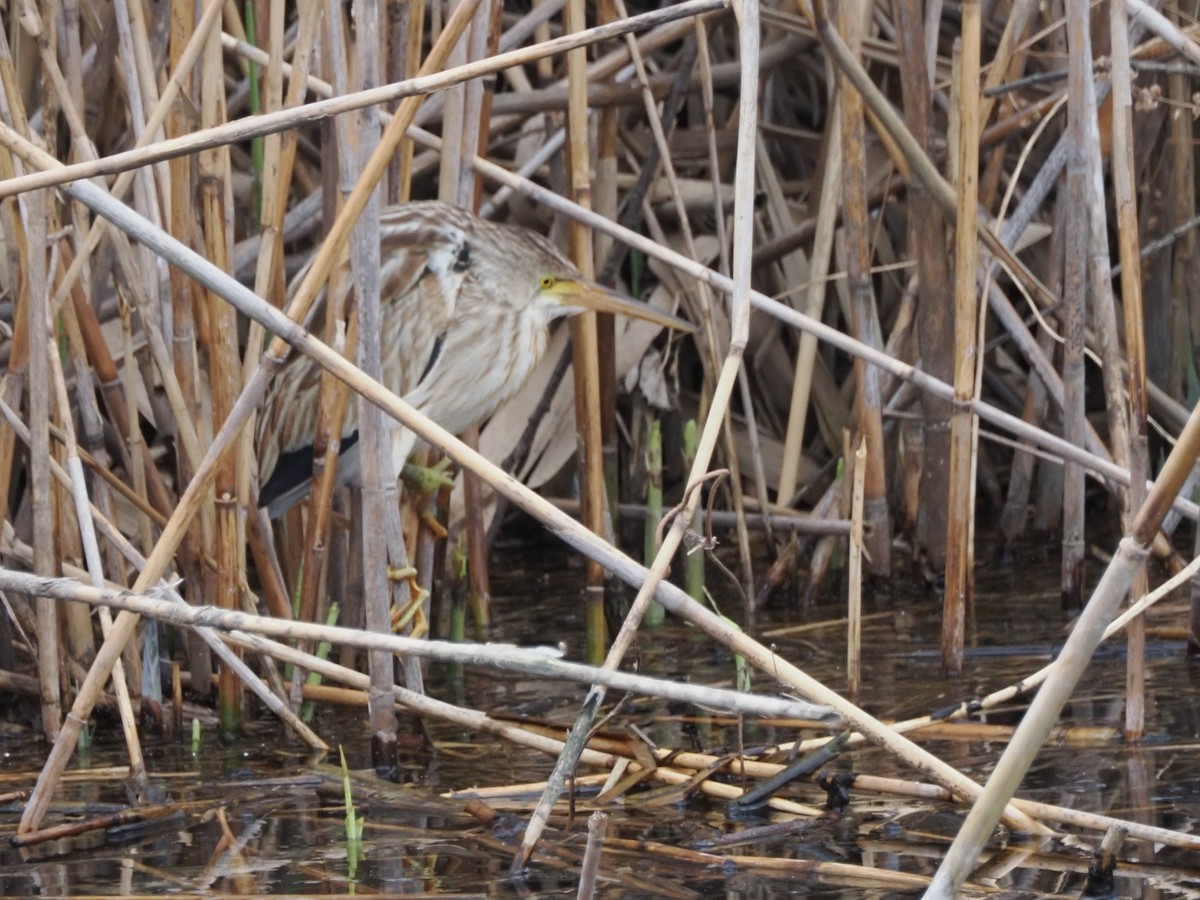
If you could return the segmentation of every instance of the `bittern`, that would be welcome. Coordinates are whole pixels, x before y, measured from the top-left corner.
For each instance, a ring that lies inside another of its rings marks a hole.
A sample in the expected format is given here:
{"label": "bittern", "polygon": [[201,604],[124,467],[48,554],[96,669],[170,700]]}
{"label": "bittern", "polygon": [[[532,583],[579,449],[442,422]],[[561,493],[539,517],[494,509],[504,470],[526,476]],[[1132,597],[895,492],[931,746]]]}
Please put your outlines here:
{"label": "bittern", "polygon": [[[621,313],[673,328],[688,327],[686,323],[582,278],[577,268],[546,238],[526,228],[490,222],[443,202],[415,202],[386,209],[381,216],[381,270],[380,274],[382,383],[426,416],[456,435],[484,421],[522,386],[546,350],[551,321],[588,310]],[[258,426],[259,501],[274,518],[303,497],[311,484],[321,367],[305,355],[292,355],[274,379]],[[355,403],[346,409],[338,468],[339,484],[352,480],[359,472]],[[415,435],[397,425],[392,437],[392,456],[398,473],[415,445]]]}

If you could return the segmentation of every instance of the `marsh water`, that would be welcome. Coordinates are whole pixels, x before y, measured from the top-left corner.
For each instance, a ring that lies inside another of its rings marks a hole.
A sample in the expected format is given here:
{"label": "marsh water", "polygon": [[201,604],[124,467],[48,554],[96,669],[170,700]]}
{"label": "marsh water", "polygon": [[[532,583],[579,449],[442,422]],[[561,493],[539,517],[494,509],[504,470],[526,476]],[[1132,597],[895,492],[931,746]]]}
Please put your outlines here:
{"label": "marsh water", "polygon": [[[551,758],[455,727],[431,722],[432,750],[420,740],[416,722],[404,723],[412,744],[392,782],[369,772],[369,742],[363,710],[324,707],[317,713],[317,733],[344,749],[365,831],[361,845],[346,842],[342,782],[335,756],[316,761],[264,716],[237,744],[224,745],[206,728],[197,750],[187,740],[145,739],[155,798],[166,811],[148,822],[122,824],[22,851],[5,847],[0,865],[0,896],[88,897],[93,896],[574,896],[590,797],[581,789],[576,817],[554,816],[546,839],[549,855],[518,878],[509,874],[513,846],[538,788],[489,799],[499,817],[486,827],[464,810],[465,789],[541,782],[551,771]],[[1022,787],[1022,797],[1194,833],[1200,830],[1200,663],[1188,662],[1171,626],[1183,625],[1182,613],[1154,613],[1150,619],[1147,738],[1135,747],[1122,741],[1124,644],[1103,646],[1063,716],[1061,738],[1042,750]],[[1026,548],[1007,566],[981,566],[964,676],[943,678],[938,655],[940,600],[923,585],[898,581],[866,597],[862,705],[878,717],[904,719],[1000,688],[1043,666],[1062,643],[1068,619],[1060,609],[1056,562]],[[773,833],[753,830],[787,821],[778,814],[730,817],[721,803],[681,793],[665,796],[631,794],[610,807],[609,836],[698,849],[737,832],[759,836],[727,851],[748,856],[832,861],[930,875],[961,814],[946,803],[855,793],[844,815]],[[508,566],[493,573],[494,641],[561,645],[577,660],[584,645],[580,568],[563,552],[518,544],[496,553]],[[605,859],[597,889],[601,896],[853,897],[886,895],[840,880],[737,865],[711,866],[627,852]],[[440,698],[500,715],[569,725],[585,692],[583,686],[432,665],[428,689]],[[655,745],[716,753],[792,740],[796,732],[749,721],[738,728],[696,710],[645,698],[630,698],[606,728],[637,729]],[[820,604],[798,610],[785,595],[758,615],[750,628],[783,655],[835,689],[844,688],[844,625],[791,629],[840,618],[844,610],[832,592]],[[46,824],[115,812],[128,806],[122,776],[118,727],[107,721],[75,765]],[[689,627],[670,620],[640,637],[636,662],[644,673],[711,684],[733,684],[732,656]],[[1068,834],[1025,864],[1018,860],[991,872],[992,883],[1010,896],[1080,896],[1091,851],[1100,834]],[[1136,897],[1200,896],[1200,855],[1129,841],[1122,850],[1116,895]],[[44,750],[35,729],[11,717],[0,740],[0,793],[31,787]],[[998,732],[963,740],[949,733],[921,743],[956,767],[982,781],[1004,746]],[[909,779],[917,776],[881,750],[862,746],[826,768]],[[1012,725],[1025,707],[1019,699],[984,716],[989,725]],[[820,806],[825,795],[813,785],[788,788],[793,799]],[[5,799],[0,823],[13,834],[21,802]],[[727,614],[739,620],[738,601],[726,595]],[[760,674],[755,688],[769,692],[774,686]]]}

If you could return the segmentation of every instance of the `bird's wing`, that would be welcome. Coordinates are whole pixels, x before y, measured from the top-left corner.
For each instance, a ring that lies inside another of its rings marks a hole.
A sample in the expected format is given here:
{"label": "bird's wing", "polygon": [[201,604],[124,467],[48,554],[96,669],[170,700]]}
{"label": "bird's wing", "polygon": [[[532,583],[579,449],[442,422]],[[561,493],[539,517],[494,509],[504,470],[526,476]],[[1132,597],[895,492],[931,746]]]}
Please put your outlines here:
{"label": "bird's wing", "polygon": [[440,223],[439,227],[420,229],[406,221],[403,228],[385,229],[383,245],[388,251],[381,263],[381,296],[384,300],[382,342],[385,384],[402,396],[407,395],[432,374],[440,358],[447,331],[453,322],[457,303],[470,263],[471,243],[467,230],[452,223]]}
{"label": "bird's wing", "polygon": [[[381,284],[383,384],[404,397],[435,370],[470,261],[470,239],[465,222],[404,215],[402,207],[386,212],[381,222]],[[293,355],[275,379],[259,422],[259,441],[262,487],[260,505],[267,505],[273,518],[304,496],[311,481],[312,448],[319,391],[320,367],[310,359]],[[357,426],[356,405],[352,400],[346,412],[343,434],[343,458],[338,465],[338,484],[346,483],[357,475]],[[393,436],[394,450],[406,445],[411,449],[412,437]],[[309,321],[322,322],[324,317],[318,308]],[[352,282],[347,271],[339,281],[347,286]],[[268,441],[274,445],[269,453],[265,450]],[[396,460],[398,470],[406,455]]]}

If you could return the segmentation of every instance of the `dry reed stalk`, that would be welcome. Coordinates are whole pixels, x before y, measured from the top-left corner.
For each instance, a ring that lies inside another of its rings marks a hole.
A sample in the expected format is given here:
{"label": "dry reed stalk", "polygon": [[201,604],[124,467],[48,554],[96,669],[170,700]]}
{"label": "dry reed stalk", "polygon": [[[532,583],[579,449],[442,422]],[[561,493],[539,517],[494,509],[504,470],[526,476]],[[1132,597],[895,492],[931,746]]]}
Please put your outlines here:
{"label": "dry reed stalk", "polygon": [[[410,3],[404,5],[401,15],[395,22],[395,27],[390,44],[392,50],[391,63],[394,67],[395,80],[408,79],[418,75],[424,33],[425,3]],[[402,202],[410,199],[414,148],[412,141],[406,137],[402,141],[388,181],[390,202]]]}
{"label": "dry reed stalk", "polygon": [[[605,487],[603,446],[604,442],[601,420],[601,384],[598,313],[586,312],[572,318],[570,324],[573,364],[576,432],[581,450],[581,489],[583,521],[597,535],[609,535],[612,530]],[[591,209],[591,170],[590,128],[586,91],[588,75],[586,50],[579,49],[567,52],[567,85],[568,93],[566,162],[567,166],[567,195],[582,208]],[[586,573],[587,660],[597,662],[604,659],[607,637],[604,613],[604,571],[596,562],[588,560]],[[569,255],[584,278],[594,278],[595,270],[591,233],[573,219],[568,225]],[[584,0],[567,0],[564,10],[564,33],[577,33],[585,27]]]}
{"label": "dry reed stalk", "polygon": [[[284,303],[286,277],[283,267],[283,236],[287,199],[294,171],[298,139],[295,131],[262,138],[262,169],[259,179],[258,252],[254,275],[254,292],[280,308]],[[254,463],[254,428],[243,429],[237,452],[237,475],[236,494],[239,506],[247,511],[246,529],[250,553],[261,580],[269,608],[290,616],[291,612],[282,572],[270,538],[270,526],[252,505],[250,484]],[[284,26],[285,10],[283,0],[270,0],[266,21],[267,47],[266,73],[261,85],[262,109],[270,114],[286,106],[298,106],[306,98],[302,78],[291,79],[285,99],[283,88]],[[307,76],[312,60],[322,6],[317,2],[297,7],[296,41],[291,57],[296,72]],[[250,323],[241,366],[241,384],[247,384],[258,365],[265,334],[259,323]],[[254,16],[262,12],[265,4],[258,4]],[[255,21],[256,31],[263,23]]]}
{"label": "dry reed stalk", "polygon": [[[920,349],[920,367],[947,383],[953,378],[953,361],[948,354],[937,353],[935,348],[953,346],[954,324],[949,312],[953,307],[953,292],[947,248],[949,238],[942,209],[923,182],[910,180],[908,187],[908,250],[916,260],[920,297],[917,313],[917,339]],[[912,476],[919,483],[922,502],[917,506],[917,542],[929,555],[929,563],[936,572],[945,565],[949,490],[948,480],[950,404],[941,397],[922,395],[922,450],[916,462],[920,471]],[[922,9],[916,0],[898,0],[895,5],[896,39],[905,122],[921,152],[929,154],[931,146],[932,82],[935,78],[926,61]]]}
{"label": "dry reed stalk", "polygon": [[[867,172],[863,99],[843,74],[838,98],[841,110],[841,140],[843,144],[843,225],[846,247],[850,333],[864,345],[881,348],[883,343],[870,273],[871,264],[870,229],[866,184]],[[864,518],[867,568],[871,575],[883,578],[891,572],[891,530],[887,496],[882,418],[882,398],[879,371],[860,359],[855,359],[855,395],[858,431],[867,444]],[[859,52],[864,17],[870,8],[862,4],[840,4],[841,26],[850,55],[856,58]]]}
{"label": "dry reed stalk", "polygon": [[860,437],[858,445],[853,454],[853,482],[851,504],[851,529],[849,541],[849,555],[847,568],[848,588],[847,638],[847,697],[856,703],[861,691],[862,564],[863,542],[863,510],[867,452],[864,438]]}
{"label": "dry reed stalk", "polygon": [[[237,455],[231,452],[222,458],[213,487],[216,522],[213,554],[217,563],[213,586],[218,605],[226,609],[240,609],[240,586],[245,577],[245,537],[237,510]],[[201,319],[200,338],[206,356],[212,419],[211,432],[217,431],[232,411],[241,383],[236,313],[217,296],[209,293]],[[227,147],[202,152],[197,162],[200,196],[200,217],[206,257],[220,269],[229,271],[232,248],[233,205],[232,168]],[[209,33],[200,61],[200,105],[201,127],[213,127],[227,118],[221,48],[217,34]],[[223,666],[218,671],[218,717],[223,733],[236,734],[242,730],[243,711],[241,687],[234,673]]]}
{"label": "dry reed stalk", "polygon": [[[72,305],[66,305],[59,320],[72,354],[71,359],[84,449],[76,448],[77,456],[86,455],[93,474],[91,490],[95,505],[102,515],[110,521],[115,518],[113,501],[112,464],[104,442],[104,420],[98,404],[92,371],[88,368],[85,348]],[[107,542],[101,550],[105,558],[98,571],[109,571],[114,580],[125,584],[125,563],[115,547]],[[140,661],[134,647],[129,647],[124,659],[130,689],[140,697],[142,681]],[[94,529],[84,493],[82,504],[76,500],[77,517],[81,508],[85,510],[90,528]],[[64,268],[62,259],[66,244],[60,242],[57,255],[60,275]],[[63,405],[63,416],[70,416],[70,403]],[[77,478],[72,473],[72,486],[78,479],[82,484],[82,470]]]}
{"label": "dry reed stalk", "polygon": [[[656,152],[646,161],[643,175],[654,176],[660,168],[666,180],[677,217],[685,253],[694,260],[701,260],[684,201],[669,144],[669,135],[675,133],[675,122],[682,100],[682,92],[673,94],[660,116],[649,88],[649,78],[641,49],[631,35],[626,35],[626,43],[641,90],[643,105]],[[739,456],[734,439],[733,429],[727,420],[724,433],[726,461],[731,473],[728,482],[733,500],[739,557],[744,591],[748,595],[755,594],[751,549],[743,499]],[[758,497],[763,501],[769,539],[773,543],[770,533],[768,495],[758,444],[758,434],[748,380],[744,370],[739,370],[739,388],[751,441],[751,460]],[[713,165],[712,178],[719,179],[710,102],[710,110],[706,118],[709,158]],[[706,285],[697,285],[701,309],[713,310],[715,299]],[[720,191],[714,191],[714,217],[719,224],[718,235],[723,234],[725,212],[719,201]],[[692,65],[693,55],[689,44],[681,55],[679,75],[684,76]],[[729,272],[724,241],[721,237],[722,271]],[[622,17],[627,15],[624,3],[616,0],[617,10]],[[644,216],[653,223],[655,215],[647,209]],[[626,202],[632,204],[636,198],[628,197]]]}
{"label": "dry reed stalk", "polygon": [[[205,25],[195,26],[193,5],[182,0],[176,0],[170,5],[168,54],[174,73],[150,119],[161,121],[167,138],[188,133],[194,126],[194,113],[168,101],[178,90],[195,97],[195,80],[201,57],[211,31],[218,30],[216,4],[211,2]],[[175,374],[181,390],[191,403],[190,415],[198,422],[201,418],[201,402],[197,375],[200,371],[197,322],[204,299],[184,273],[172,267],[168,272],[171,294],[171,346]],[[191,246],[196,239],[193,178],[197,163],[189,156],[168,161],[169,183],[164,199],[168,210],[167,220],[171,233]],[[201,561],[213,551],[209,525],[191,529],[184,541],[178,564],[184,579],[183,591],[191,603],[205,602],[203,587],[210,578]],[[211,658],[189,635],[187,661],[192,679],[200,696],[207,696],[211,689]],[[138,424],[134,376],[126,357],[127,404],[134,414],[127,426],[130,442],[148,455]],[[93,223],[79,254],[81,261],[90,257],[108,230],[108,223],[101,218]],[[194,456],[177,451],[174,470],[178,485],[188,482],[193,470]],[[132,171],[123,174],[113,188],[114,197],[120,198],[136,176]],[[143,525],[141,545],[143,553],[150,553],[154,541],[150,529]],[[159,135],[147,127],[139,136],[146,145]],[[141,490],[141,473],[133,472],[135,484]]]}
{"label": "dry reed stalk", "polygon": [[609,818],[607,813],[596,811],[589,818],[586,848],[580,871],[580,885],[577,895],[578,900],[593,900],[596,893],[596,883],[599,872]]}
{"label": "dry reed stalk", "polygon": [[[616,316],[596,316],[597,359],[600,365],[600,431],[608,529],[612,540],[623,531],[619,511],[621,477],[617,415],[617,379],[621,373],[616,372],[617,344]],[[620,207],[618,179],[620,173],[619,152],[619,131],[621,111],[617,109],[592,110],[588,96],[584,107],[595,122],[595,137],[592,157],[591,206],[598,214],[610,219],[618,218]],[[607,280],[614,241],[605,234],[591,234],[593,266],[600,281],[610,286],[617,284],[615,279]],[[608,24],[628,16],[618,0],[601,0],[596,5],[596,21]],[[584,95],[590,94],[590,79],[584,78]],[[487,147],[482,144],[479,155],[487,155]],[[634,453],[642,449],[634,445]]]}
{"label": "dry reed stalk", "polygon": [[[5,219],[10,269],[20,265],[26,276],[18,280],[14,300],[13,345],[4,386],[5,399],[15,406],[19,404],[32,375],[31,347],[45,346],[46,328],[37,318],[34,296],[40,293],[44,303],[46,286],[44,246],[46,226],[43,195],[9,204]],[[38,654],[38,676],[43,734],[48,737],[58,734],[61,718],[57,627],[53,611],[39,600],[35,602],[37,617],[35,624],[38,646],[56,651]],[[30,393],[30,421],[35,430],[40,453],[33,452],[33,440],[30,441],[32,504],[43,508],[34,515],[35,548],[40,537],[42,549],[35,549],[32,564],[43,572],[51,564],[53,549],[42,535],[46,530],[49,499],[49,485],[38,479],[34,464],[49,465],[48,403],[44,378],[38,402],[45,405],[39,422],[34,410],[34,394]],[[27,137],[30,133],[14,58],[6,36],[0,29],[0,108],[18,132]],[[6,492],[10,489],[15,442],[12,424],[4,432],[1,482]],[[16,176],[22,172],[22,164],[10,158],[4,167]],[[34,206],[36,231],[29,228],[30,203]],[[40,370],[46,368],[43,356],[37,363]]]}
{"label": "dry reed stalk", "polygon": [[[1127,383],[1123,375],[1123,363],[1118,325],[1117,299],[1113,291],[1106,209],[1101,141],[1110,137],[1099,133],[1098,117],[1102,110],[1096,102],[1091,63],[1088,59],[1087,92],[1090,107],[1098,111],[1088,117],[1089,205],[1089,268],[1094,311],[1092,318],[1095,341],[1101,358],[1109,441],[1114,461],[1130,469],[1130,453],[1134,446],[1129,419],[1132,409],[1125,391]],[[1144,621],[1138,619],[1126,632],[1127,643],[1126,726],[1131,738],[1139,739],[1144,729],[1145,653]],[[1136,506],[1131,492],[1127,490],[1123,499],[1120,518],[1122,531],[1127,531],[1133,510],[1139,508],[1145,494],[1144,487],[1139,493]],[[1131,598],[1145,592],[1146,582],[1143,572],[1137,585],[1131,585]],[[1133,272],[1136,278],[1140,275],[1135,242]],[[1136,340],[1141,328],[1141,318],[1139,314],[1132,339]],[[1137,230],[1123,240],[1137,240]],[[1133,301],[1140,314],[1140,301]],[[1127,172],[1125,177],[1127,182],[1133,175]],[[1139,388],[1144,398],[1144,383]]]}
{"label": "dry reed stalk", "polygon": [[[325,604],[327,551],[333,513],[332,501],[337,485],[337,466],[347,404],[352,401],[345,385],[330,376],[322,374],[313,445],[314,479],[304,531],[303,555],[300,570],[291,572],[293,581],[299,584],[297,618],[303,621],[317,621],[320,608]],[[357,307],[350,307],[350,273],[340,266],[331,274],[326,293],[324,336],[334,350],[344,355],[349,347],[358,348],[359,316]],[[296,692],[304,681],[303,673],[297,672],[293,677],[293,706],[299,698]]]}
{"label": "dry reed stalk", "polygon": [[[738,452],[732,413],[727,413],[725,425],[725,452],[730,475],[728,487],[731,494],[736,531],[736,544],[741,565],[742,592],[748,597],[755,594],[753,551],[746,513],[741,456]],[[753,482],[754,496],[761,499],[762,521],[765,527],[768,545],[773,548],[775,544],[769,491],[760,440],[760,432],[754,408],[754,398],[748,373],[744,367],[738,371],[738,389],[745,421],[745,430],[749,438],[750,469]],[[750,606],[744,611],[749,614]]]}
{"label": "dry reed stalk", "polygon": [[[24,266],[24,293],[18,302],[28,317],[28,378],[26,382],[31,436],[29,469],[33,531],[33,570],[44,575],[55,575],[58,565],[50,468],[50,388],[49,365],[45,350],[51,339],[50,315],[47,306],[48,293],[46,247],[47,210],[45,193],[35,192],[22,199],[22,221],[29,238]],[[54,741],[61,732],[63,718],[60,681],[59,620],[56,604],[48,597],[37,597],[35,603],[37,614],[38,671],[41,695],[42,732],[46,740]]]}
{"label": "dry reed stalk", "polygon": [[[1067,4],[1067,27],[1069,38],[1068,154],[1064,203],[1067,207],[1062,313],[1060,317],[1064,340],[1062,364],[1063,397],[1062,406],[1064,439],[1081,445],[1085,439],[1084,352],[1085,307],[1087,286],[1088,210],[1086,202],[1088,179],[1087,121],[1092,114],[1086,103],[1085,91],[1091,55],[1086,3],[1072,0]],[[1082,603],[1084,555],[1085,473],[1081,467],[1068,460],[1064,472],[1061,565],[1063,608],[1076,608]]]}
{"label": "dry reed stalk", "polygon": [[[264,136],[264,161],[261,221],[261,240],[254,281],[255,292],[282,308],[286,282],[283,267],[283,239],[287,197],[296,164],[298,137],[293,129]],[[304,103],[323,7],[320,3],[301,4],[297,10],[298,19],[296,40],[290,63],[284,63],[283,15],[278,0],[273,0],[269,22],[270,48],[264,59],[268,74],[265,95],[265,113],[271,114],[280,109],[300,107]],[[253,322],[247,344],[244,381],[257,364],[263,336],[260,326]],[[281,98],[281,81],[286,70],[289,79],[286,97]]]}
{"label": "dry reed stalk", "polygon": [[[1020,77],[1028,61],[1027,46],[1020,41],[1037,6],[1030,0],[1021,0],[1013,5],[1006,18],[1003,32],[983,79],[980,115],[980,127],[986,129],[998,104],[998,98],[992,91]],[[1005,146],[1002,142],[993,148],[981,178],[981,201],[985,209],[994,210],[1005,163]]]}
{"label": "dry reed stalk", "polygon": [[[112,423],[122,469],[132,476],[139,471],[144,478],[146,491],[135,495],[141,504],[160,515],[169,509],[172,501],[168,490],[144,442],[140,440],[135,444],[130,442],[130,409],[122,389],[121,376],[103,334],[94,309],[88,302],[81,285],[77,282],[70,292],[71,303],[61,307],[60,315],[69,342],[79,361],[81,369],[90,366],[89,374],[104,401],[105,411]],[[61,245],[59,257],[60,267],[59,278],[64,278],[72,257],[68,245]]]}
{"label": "dry reed stalk", "polygon": [[[593,168],[595,175],[592,186],[594,211],[606,218],[616,221],[620,212],[619,180],[622,176],[619,163],[619,138],[620,110],[613,108],[596,110],[596,136]],[[618,9],[615,0],[599,0],[596,6],[596,19],[602,23],[609,23],[624,17]],[[593,255],[596,260],[608,260],[616,245],[609,235],[597,234],[593,236]],[[606,331],[601,336],[600,354],[610,356],[615,349],[610,345],[614,335]],[[592,84],[587,84],[588,91],[587,104],[589,109],[595,105],[590,90]],[[608,266],[607,261],[599,278],[605,278]],[[604,424],[607,433],[610,422]],[[486,155],[485,149],[477,155]],[[603,342],[610,342],[606,348]],[[543,80],[548,80],[549,72]]]}
{"label": "dry reed stalk", "polygon": [[[841,120],[841,107],[840,103],[831,109],[824,133],[822,175],[816,219],[816,231],[808,268],[808,286],[801,309],[810,318],[819,319],[825,303],[826,280],[828,276],[835,229],[840,212],[843,150]],[[796,490],[798,470],[812,385],[813,369],[816,360],[817,338],[806,332],[801,335],[797,351],[784,453],[784,464],[781,470],[777,504],[788,505]]]}
{"label": "dry reed stalk", "polygon": [[[815,537],[815,544],[809,557],[808,570],[803,590],[795,605],[799,608],[806,608],[814,602],[822,587],[836,548],[841,543],[842,535],[830,533]],[[835,478],[812,508],[813,512],[823,517],[839,517],[843,515],[844,506],[843,501],[845,495],[844,486],[840,478]],[[798,559],[807,547],[807,543],[801,543],[796,550]]]}
{"label": "dry reed stalk", "polygon": [[[255,292],[280,307],[284,306],[286,277],[283,268],[284,219],[288,193],[295,173],[298,141],[295,130],[264,136],[261,208],[261,248],[255,272]],[[304,84],[313,61],[324,5],[317,3],[304,4],[297,11],[296,41],[289,66],[284,61],[283,9],[279,0],[273,0],[268,22],[269,52],[264,60],[267,72],[263,108],[269,114],[279,109],[300,107],[305,98]],[[314,486],[315,502],[303,545],[306,554],[298,577],[292,569],[293,582],[299,581],[299,615],[315,618],[325,571],[322,549],[328,533],[324,518],[329,509],[327,499],[333,488],[326,478],[318,478]],[[270,541],[270,529],[265,517],[250,509],[251,548],[271,605],[276,615],[291,617],[292,613],[278,561]],[[238,500],[250,507],[249,476],[252,464],[254,429],[244,429],[239,456]],[[248,383],[259,362],[265,333],[260,323],[251,323],[242,368],[242,384]],[[341,304],[343,275],[335,271],[327,292],[327,335],[334,335],[332,322],[345,320]],[[334,408],[323,402],[319,406],[313,460],[321,459],[327,448],[326,434],[340,436],[340,420],[323,428],[322,418]],[[291,73],[286,98],[282,94],[282,81],[285,68]]]}
{"label": "dry reed stalk", "polygon": [[[366,631],[390,634],[393,588],[387,575],[389,565],[406,566],[402,537],[390,527],[389,506],[394,510],[396,473],[390,450],[390,430],[382,412],[356,396],[362,471],[362,516],[360,524],[363,560],[364,624]],[[366,374],[378,380],[382,372],[382,351],[376,336],[382,333],[380,254],[380,218],[384,168],[372,176],[373,190],[365,197],[349,240],[350,265],[359,325],[355,359]],[[340,4],[329,3],[326,25],[331,44],[341,44],[342,50],[333,57],[333,83],[350,89],[375,87],[382,73],[379,10],[371,0],[355,0],[354,13],[358,39],[354,43],[354,76],[337,71],[338,63],[350,64],[350,39],[340,20]],[[376,651],[367,654],[370,685],[368,709],[373,763],[378,767],[395,764],[398,724],[390,693],[396,665],[390,653]],[[381,130],[376,108],[370,107],[337,120],[338,160],[345,184],[352,184],[366,172],[381,146]],[[423,691],[419,667],[405,665],[408,687],[418,693]],[[395,585],[397,600],[408,601],[408,585]],[[447,62],[451,61],[458,38],[448,49]]]}
{"label": "dry reed stalk", "polygon": [[956,408],[951,415],[945,582],[941,646],[943,670],[952,675],[961,675],[967,610],[974,600],[975,442],[976,420],[965,406],[977,396],[976,367],[981,351],[977,323],[981,298],[976,284],[977,257],[976,222],[979,201],[978,190],[979,165],[981,8],[977,0],[964,0],[962,7],[962,36],[956,48],[955,92],[958,128],[954,136],[954,166],[958,197],[955,234],[954,377]]}
{"label": "dry reed stalk", "polygon": [[[1011,546],[1024,534],[1029,518],[1030,496],[1037,457],[1033,452],[1018,452],[1014,456],[1010,469],[1008,493],[998,526],[1006,545]],[[1027,380],[1026,400],[1022,410],[1022,419],[1032,425],[1044,421],[1047,413],[1048,395],[1044,382],[1032,371]],[[1041,328],[1038,333],[1039,346],[1047,356],[1053,353],[1053,338],[1047,330]],[[1061,254],[1053,255],[1060,262],[1054,269],[1061,273]],[[1055,280],[1051,277],[1048,282],[1052,290]]]}
{"label": "dry reed stalk", "polygon": [[[48,578],[0,568],[0,579],[10,588],[24,593],[44,589],[57,600],[95,605],[104,608],[128,609],[186,627],[205,623],[225,630],[236,643],[251,635],[346,644],[398,654],[409,653],[431,659],[584,683],[597,682],[648,696],[661,697],[733,714],[837,726],[839,717],[829,708],[790,699],[671,681],[563,661],[536,651],[500,645],[434,641],[336,626],[282,620],[210,606],[198,608],[172,602],[155,595],[136,594],[113,587],[84,585],[72,578]],[[263,646],[273,653],[279,646],[268,640]],[[356,672],[353,677],[365,685],[368,677]],[[292,658],[313,656],[297,650]]]}
{"label": "dry reed stalk", "polygon": [[[1145,484],[1149,466],[1146,357],[1135,165],[1133,143],[1131,82],[1128,37],[1125,27],[1127,13],[1123,3],[1116,0],[1110,4],[1112,87],[1112,177],[1118,247],[1121,268],[1121,298],[1124,316],[1124,360],[1128,370],[1128,464],[1132,479],[1128,494],[1128,509],[1141,509],[1146,497]],[[1125,736],[1136,741],[1143,735],[1145,707],[1145,622],[1140,618],[1129,625]],[[1177,185],[1172,195],[1185,207],[1175,214],[1189,217],[1195,204],[1194,175],[1189,165],[1176,170]],[[1145,594],[1149,585],[1144,567],[1135,575],[1131,585],[1130,601]],[[1177,295],[1182,297],[1184,285],[1177,265],[1171,279]],[[1177,138],[1181,135],[1181,124],[1173,116],[1171,127]],[[1172,146],[1177,163],[1182,147]],[[1171,78],[1173,93],[1180,87],[1176,78]]]}

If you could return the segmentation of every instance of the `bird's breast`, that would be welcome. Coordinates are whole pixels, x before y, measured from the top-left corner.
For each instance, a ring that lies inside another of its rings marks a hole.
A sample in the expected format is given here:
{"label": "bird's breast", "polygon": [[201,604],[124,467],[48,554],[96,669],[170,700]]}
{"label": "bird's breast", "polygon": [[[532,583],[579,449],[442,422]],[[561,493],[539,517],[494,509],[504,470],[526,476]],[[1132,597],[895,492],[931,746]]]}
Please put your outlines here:
{"label": "bird's breast", "polygon": [[524,385],[530,374],[545,353],[548,337],[546,323],[521,311],[507,310],[501,314],[456,321],[444,336],[438,362],[423,381],[405,399],[448,431],[457,434],[483,422]]}

